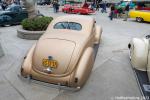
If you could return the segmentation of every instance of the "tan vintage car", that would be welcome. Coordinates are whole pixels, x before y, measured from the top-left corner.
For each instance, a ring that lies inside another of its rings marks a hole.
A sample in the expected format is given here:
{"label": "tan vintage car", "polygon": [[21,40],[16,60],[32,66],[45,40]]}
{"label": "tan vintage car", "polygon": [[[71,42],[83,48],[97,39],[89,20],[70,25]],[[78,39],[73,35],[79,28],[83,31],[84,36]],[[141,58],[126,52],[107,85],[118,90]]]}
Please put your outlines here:
{"label": "tan vintage car", "polygon": [[51,22],[46,31],[41,37],[38,41],[29,51],[25,58],[21,68],[21,75],[26,78],[29,77],[29,78],[53,84],[58,84],[62,86],[68,86],[66,87],[76,88],[80,89],[84,84],[88,78],[93,67],[94,62],[95,60],[96,52],[95,48],[99,45],[101,37],[102,32],[102,28],[100,26],[96,25],[96,22],[94,18],[86,16],[80,15],[69,15],[65,16],[58,17]]}
{"label": "tan vintage car", "polygon": [[[150,42],[149,38],[150,40],[150,35],[148,35],[144,38],[133,38],[129,44],[128,45],[129,51],[130,51],[129,55],[130,53],[130,58],[131,64],[135,73],[137,80],[141,90],[145,97],[146,97],[150,98]],[[150,99],[145,99],[148,100]]]}

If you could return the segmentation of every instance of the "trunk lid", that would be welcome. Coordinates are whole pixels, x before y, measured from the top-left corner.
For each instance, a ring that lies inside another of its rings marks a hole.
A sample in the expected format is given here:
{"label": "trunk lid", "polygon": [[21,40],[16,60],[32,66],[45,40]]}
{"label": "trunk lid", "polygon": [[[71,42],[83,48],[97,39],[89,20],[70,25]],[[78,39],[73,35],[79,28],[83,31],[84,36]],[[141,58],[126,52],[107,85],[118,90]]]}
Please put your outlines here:
{"label": "trunk lid", "polygon": [[74,50],[76,45],[75,42],[63,39],[42,39],[44,40],[40,40],[37,44],[35,48],[35,50],[33,56],[33,67],[37,70],[41,72],[43,72],[49,74],[53,74],[58,75],[65,74],[68,67],[72,67],[70,66],[69,66],[71,61]]}

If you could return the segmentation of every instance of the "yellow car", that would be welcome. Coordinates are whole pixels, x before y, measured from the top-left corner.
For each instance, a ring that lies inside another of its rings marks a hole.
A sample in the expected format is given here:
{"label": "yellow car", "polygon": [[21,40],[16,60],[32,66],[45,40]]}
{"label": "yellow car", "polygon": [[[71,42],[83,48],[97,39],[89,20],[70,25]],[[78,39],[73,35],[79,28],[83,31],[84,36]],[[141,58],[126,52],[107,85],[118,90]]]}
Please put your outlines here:
{"label": "yellow car", "polygon": [[139,22],[144,22],[142,21],[150,22],[150,11],[146,10],[131,10],[129,13],[129,17],[132,18],[136,18],[136,21]]}
{"label": "yellow car", "polygon": [[102,32],[102,28],[95,23],[95,19],[87,16],[75,15],[70,15],[68,16],[64,16],[58,17],[51,22],[51,23],[44,34],[38,41],[30,50],[26,56],[22,65],[21,70],[21,75],[26,78],[28,77],[29,78],[53,84],[58,84],[62,86],[65,86],[80,89],[84,84],[88,78],[92,69],[95,60],[96,54],[95,48],[96,44],[98,46],[100,42]]}

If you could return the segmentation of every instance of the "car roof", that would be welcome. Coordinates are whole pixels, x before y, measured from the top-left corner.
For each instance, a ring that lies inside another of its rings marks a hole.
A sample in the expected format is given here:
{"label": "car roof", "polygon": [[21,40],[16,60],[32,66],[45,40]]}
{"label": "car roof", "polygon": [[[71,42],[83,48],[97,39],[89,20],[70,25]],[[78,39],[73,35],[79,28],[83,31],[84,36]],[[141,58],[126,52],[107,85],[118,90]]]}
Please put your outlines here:
{"label": "car roof", "polygon": [[62,22],[73,22],[81,24],[82,28],[80,31],[75,31],[82,34],[91,34],[93,26],[94,22],[95,24],[95,19],[92,17],[87,16],[83,15],[67,15],[65,16],[61,16],[54,19],[51,23],[49,27],[50,30],[53,30],[53,26],[57,23]]}
{"label": "car roof", "polygon": [[[41,38],[41,39],[50,38],[57,38],[61,39],[70,40],[76,42],[78,44],[79,44],[86,41],[92,33],[93,29],[93,26],[95,22],[94,18],[86,16],[80,15],[69,15],[65,16],[61,16],[54,19],[48,27],[45,33]],[[62,29],[54,29],[54,25],[57,23],[62,22],[67,22],[65,21],[78,23],[82,25],[82,29],[80,31],[76,30]]]}
{"label": "car roof", "polygon": [[89,24],[93,23],[94,19],[95,18],[84,15],[64,15],[66,16],[61,16],[56,18],[55,20],[63,21],[67,21],[66,20],[70,22],[74,22],[75,21],[76,22]]}

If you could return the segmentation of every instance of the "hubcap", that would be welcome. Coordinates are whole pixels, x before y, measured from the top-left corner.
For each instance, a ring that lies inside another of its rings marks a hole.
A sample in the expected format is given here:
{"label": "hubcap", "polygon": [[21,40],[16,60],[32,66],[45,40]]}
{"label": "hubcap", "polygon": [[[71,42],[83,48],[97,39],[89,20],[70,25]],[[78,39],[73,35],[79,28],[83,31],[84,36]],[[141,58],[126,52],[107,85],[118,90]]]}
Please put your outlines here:
{"label": "hubcap", "polygon": [[139,22],[143,21],[142,20],[142,18],[138,17],[137,20]]}

